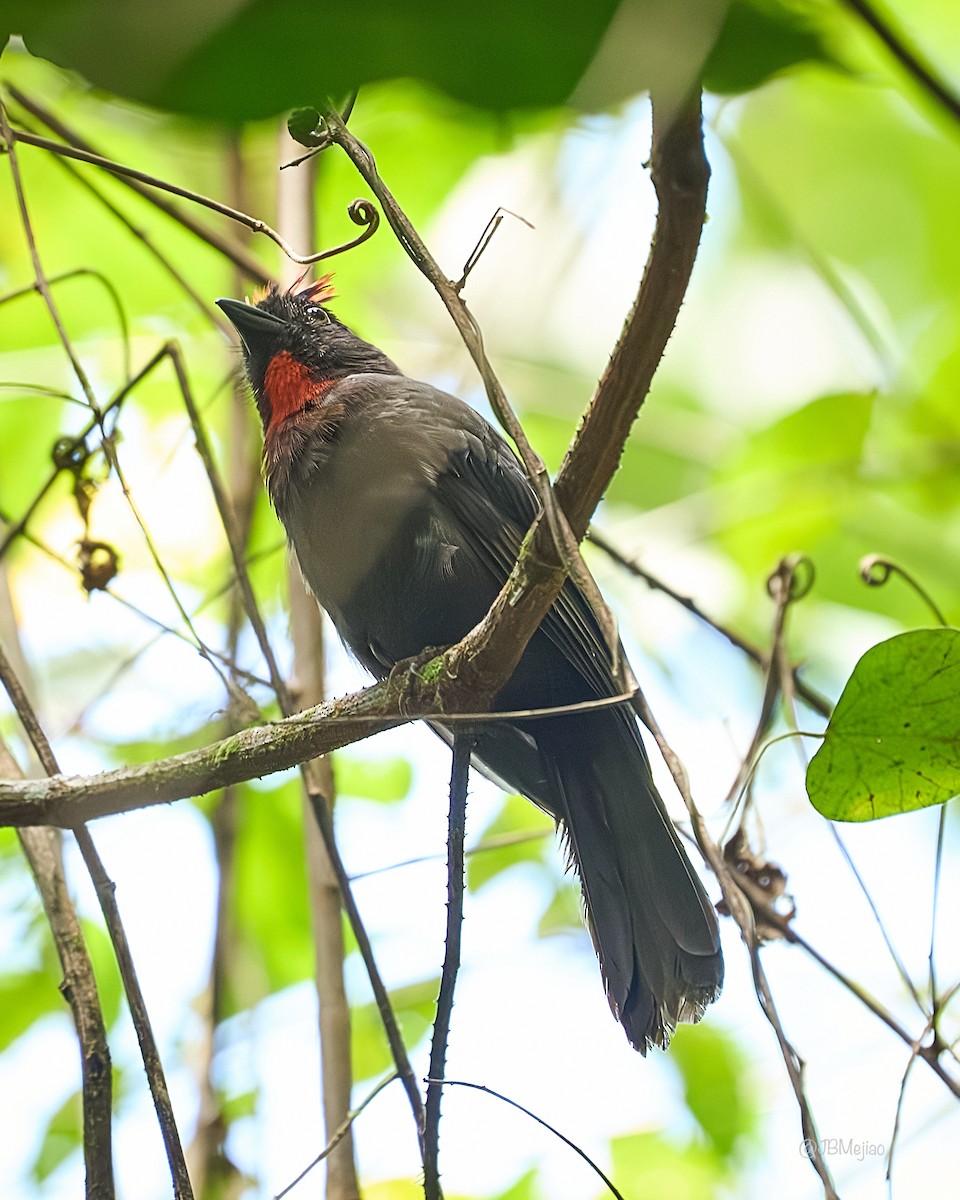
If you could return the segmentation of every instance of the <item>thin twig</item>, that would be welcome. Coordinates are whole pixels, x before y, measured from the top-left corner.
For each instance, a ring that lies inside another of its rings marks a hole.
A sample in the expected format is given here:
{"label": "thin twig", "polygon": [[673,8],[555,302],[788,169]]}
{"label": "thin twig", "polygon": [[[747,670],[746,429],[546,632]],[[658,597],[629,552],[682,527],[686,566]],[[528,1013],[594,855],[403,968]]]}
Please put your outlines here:
{"label": "thin twig", "polygon": [[[63,973],[62,992],[70,1008],[79,1043],[82,1082],[83,1142],[87,1200],[112,1200],[115,1194],[112,1155],[112,1068],[103,1015],[96,981],[80,923],[66,885],[60,833],[52,829],[26,828],[18,831],[21,846],[38,890]],[[0,737],[0,777],[22,778],[19,766]]]}
{"label": "thin twig", "polygon": [[[662,592],[722,636],[732,645],[741,651],[756,665],[766,669],[768,657],[763,650],[708,614],[690,597],[684,595],[647,570],[635,559],[626,555],[619,549],[601,532],[591,525],[587,535],[590,541],[631,574],[641,579],[652,589]],[[817,692],[802,679],[798,667],[792,665],[791,674],[796,692],[810,708],[827,718],[831,715],[833,707],[830,701]]]}
{"label": "thin twig", "polygon": [[6,146],[12,180],[26,240],[33,267],[36,290],[41,294],[51,318],[62,346],[71,364],[73,371],[94,415],[99,418],[100,412],[91,384],[67,334],[42,267],[28,211],[17,157],[14,147],[15,135],[9,123],[4,105],[0,99],[0,133]]}
{"label": "thin twig", "polygon": [[760,959],[760,948],[754,933],[751,940],[750,952],[755,988],[763,1012],[775,1033],[793,1090],[800,1110],[804,1152],[819,1176],[823,1185],[825,1200],[839,1200],[830,1171],[822,1152],[822,1146],[813,1114],[804,1086],[804,1063],[786,1036]]}
{"label": "thin twig", "polygon": [[[190,212],[169,201],[156,189],[163,186],[163,181],[148,177],[142,182],[132,176],[117,174],[117,178],[149,203],[199,239],[216,250],[254,282],[264,286],[275,282],[274,278],[244,246],[224,236],[217,230],[201,222]],[[97,152],[95,147],[38,101],[9,82],[6,89],[17,104],[62,139],[66,146],[53,142],[46,145],[60,156],[66,156],[98,165],[107,160]]]}
{"label": "thin twig", "polygon": [[331,1154],[347,1135],[357,1119],[378,1094],[399,1077],[398,1072],[394,1070],[376,1085],[359,1106],[350,1111],[340,1125],[334,1132],[324,1149],[285,1187],[275,1195],[274,1200],[281,1200],[321,1162]]}
{"label": "thin twig", "polygon": [[906,567],[885,555],[871,554],[860,560],[859,569],[861,580],[869,587],[882,587],[895,575],[902,579],[915,593],[929,610],[939,626],[946,628],[948,624],[942,611],[928,591]]}
{"label": "thin twig", "polygon": [[[68,270],[47,278],[47,285],[51,288],[65,282],[78,278],[90,278],[98,282],[107,293],[113,306],[118,321],[123,349],[123,375],[128,378],[131,370],[130,339],[129,323],[120,293],[109,278],[103,273],[93,268],[81,267]],[[0,296],[0,305],[31,295],[42,295],[36,281]],[[76,397],[65,393],[51,393],[76,403]]]}
{"label": "thin twig", "polygon": [[437,1080],[429,1079],[428,1084],[437,1082],[444,1087],[460,1087],[469,1088],[489,1095],[519,1110],[551,1133],[578,1154],[595,1172],[602,1180],[616,1200],[625,1200],[622,1194],[594,1160],[578,1145],[541,1117],[515,1100],[487,1086],[460,1080]]}
{"label": "thin twig", "polygon": [[956,121],[960,121],[960,98],[922,61],[917,53],[908,46],[901,35],[895,32],[890,25],[867,0],[841,0],[845,5],[854,12],[869,26],[916,82]]}
{"label": "thin twig", "polygon": [[[728,805],[739,795],[741,787],[752,774],[758,753],[770,729],[782,689],[782,681],[787,671],[784,643],[787,614],[790,606],[798,596],[795,585],[796,573],[801,560],[795,556],[782,559],[768,580],[768,592],[776,603],[770,653],[767,658],[765,683],[760,712],[752,739],[735,778],[727,794]],[[749,789],[747,789],[747,799],[740,817],[740,828],[744,825],[749,807]],[[737,809],[732,807],[730,816],[732,820]]]}
{"label": "thin twig", "polygon": [[471,754],[476,736],[470,728],[461,728],[454,735],[452,769],[450,786],[447,849],[447,915],[444,958],[432,1038],[425,1112],[426,1122],[424,1137],[424,1191],[426,1200],[442,1200],[439,1165],[439,1129],[442,1088],[456,983],[459,970],[464,891],[464,848],[467,789]]}
{"label": "thin twig", "polygon": [[[492,409],[515,445],[542,507],[549,541],[543,550],[548,564],[552,560],[581,587],[591,604],[608,640],[612,658],[617,659],[618,645],[614,622],[581,557],[578,542],[555,498],[544,462],[532,447],[487,356],[479,326],[463,300],[457,285],[446,276],[378,172],[373,155],[347,128],[335,109],[324,112],[326,126],[333,141],[343,149],[379,201],[394,232],[410,259],[433,286],[451,317],[479,373]],[[522,650],[539,620],[531,625],[527,638],[503,638]],[[557,573],[552,585],[556,595],[562,584],[563,575]],[[514,583],[512,590],[515,596],[519,591]],[[599,493],[592,506],[599,502]]]}
{"label": "thin twig", "polygon": [[[14,130],[7,126],[5,136],[10,152],[15,143],[34,147],[96,166],[113,174],[172,194],[209,209],[248,228],[253,232],[262,234],[275,243],[287,258],[301,265],[308,265],[319,262],[354,248],[371,237],[379,224],[379,214],[370,201],[357,199],[348,208],[348,215],[353,223],[364,227],[362,233],[350,241],[310,255],[302,255],[291,246],[267,223],[193,190],[170,183],[150,174],[89,152],[18,129]],[[175,219],[190,227],[183,214],[174,209]],[[262,280],[266,273],[257,266],[254,277]],[[236,261],[234,253],[222,246],[217,247]],[[204,240],[210,240],[209,231]]]}
{"label": "thin twig", "polygon": [[690,816],[697,845],[718,880],[727,910],[736,922],[751,958],[755,988],[761,1008],[775,1032],[800,1111],[804,1143],[812,1142],[809,1157],[823,1185],[826,1200],[837,1200],[829,1169],[822,1155],[811,1108],[803,1086],[802,1063],[784,1034],[777,1011],[759,956],[759,943],[753,911],[746,895],[741,889],[717,845],[709,835],[704,820],[693,798],[685,768],[665,737],[643,695],[639,693],[635,706],[642,720],[654,737]]}
{"label": "thin twig", "polygon": [[[350,1009],[344,978],[344,934],[343,903],[335,872],[314,820],[309,797],[311,793],[333,813],[336,799],[335,781],[330,757],[310,761],[302,767],[304,826],[304,850],[315,964],[314,985],[316,993],[324,1128],[329,1139],[342,1129],[326,1162],[324,1200],[357,1200],[360,1193],[353,1136],[349,1119],[353,1086]],[[300,710],[326,699],[326,667],[324,641],[324,619],[314,596],[306,587],[299,565],[289,555],[286,564],[288,602],[293,661],[292,702]],[[315,208],[316,176],[315,163],[304,170],[278,177],[277,225],[289,240],[313,249],[317,222]],[[293,284],[298,269],[287,263],[282,273],[283,283]],[[277,150],[278,159],[286,152],[291,139],[281,130]],[[249,404],[244,385],[242,399]]]}
{"label": "thin twig", "polygon": [[456,291],[461,293],[469,276],[490,244],[505,216],[511,216],[533,229],[532,223],[519,214],[500,206],[489,220],[473,249],[468,256],[459,279],[454,285]]}
{"label": "thin twig", "polygon": [[[52,160],[77,183],[91,193],[102,207],[114,217],[149,253],[205,317],[228,335],[232,333],[230,324],[219,310],[201,295],[170,258],[156,244],[148,232],[136,223],[96,184],[82,171],[76,168],[70,160],[56,154]],[[124,374],[129,376],[130,368],[126,365]]]}
{"label": "thin twig", "polygon": [[[116,901],[114,885],[107,875],[88,831],[81,823],[73,829],[78,845],[95,888],[114,950],[141,1050],[145,1070],[153,1099],[167,1157],[175,1197],[179,1200],[192,1200],[193,1194],[160,1057]],[[0,679],[45,771],[51,776],[59,775],[59,766],[30,701],[0,647]]]}
{"label": "thin twig", "polygon": [[179,1200],[192,1200],[193,1192],[160,1056],[149,1015],[115,897],[115,885],[107,875],[89,832],[84,825],[79,825],[74,831],[82,857],[93,882],[110,937],[127,998],[160,1128],[173,1185],[174,1196]]}
{"label": "thin twig", "polygon": [[945,1085],[955,1098],[960,1099],[960,1081],[954,1079],[935,1055],[918,1050],[918,1039],[914,1038],[885,1007],[823,955],[794,929],[793,925],[772,909],[766,908],[761,913],[763,921],[777,927],[785,940],[800,947],[894,1033],[911,1051],[923,1059]]}
{"label": "thin twig", "polygon": [[933,881],[930,935],[928,958],[929,962],[929,982],[931,1002],[931,1014],[930,1018],[935,1041],[939,1039],[939,1020],[941,1013],[935,964],[935,952],[939,902],[947,815],[947,805],[943,804],[940,809]]}
{"label": "thin twig", "polygon": [[907,1085],[911,1071],[917,1059],[916,1054],[910,1054],[901,1081],[896,1106],[894,1122],[887,1154],[887,1163],[885,1173],[888,1191],[888,1199],[892,1200],[892,1175],[895,1150],[901,1128],[901,1121]]}
{"label": "thin twig", "polygon": [[[229,546],[244,607],[269,670],[271,683],[282,713],[288,718],[294,715],[296,707],[276,661],[248,574],[243,545],[237,535],[234,516],[197,409],[178,347],[172,342],[165,348],[174,366],[180,391],[185,404]],[[422,1103],[387,991],[382,981],[371,949],[363,958],[387,1029],[388,1041],[399,1057],[395,1058],[397,1068],[404,1080],[419,1134],[422,1130]],[[348,916],[359,944],[369,944],[358,908],[349,893],[349,877],[336,847],[331,820],[321,828],[325,851],[333,867]],[[328,799],[305,758],[299,758],[295,765],[300,767],[310,806],[315,818],[320,808],[328,808]]]}
{"label": "thin twig", "polygon": [[417,1122],[418,1133],[422,1139],[425,1118],[421,1095],[392,1006],[377,965],[371,944],[353,897],[348,877],[336,845],[331,814],[323,797],[311,792],[309,799],[319,829],[338,880],[345,910],[357,941],[359,950],[368,974],[392,1054]]}
{"label": "thin twig", "polygon": [[260,614],[247,569],[244,543],[237,528],[236,517],[214,459],[204,426],[194,400],[179,346],[174,342],[168,342],[160,352],[171,360],[176,376],[178,387],[192,427],[198,452],[204,466],[232,558],[236,581],[241,593],[245,613],[254,631],[260,651],[268,668],[271,685],[277,697],[284,715],[289,716],[294,711],[291,697],[268,638],[265,624]]}

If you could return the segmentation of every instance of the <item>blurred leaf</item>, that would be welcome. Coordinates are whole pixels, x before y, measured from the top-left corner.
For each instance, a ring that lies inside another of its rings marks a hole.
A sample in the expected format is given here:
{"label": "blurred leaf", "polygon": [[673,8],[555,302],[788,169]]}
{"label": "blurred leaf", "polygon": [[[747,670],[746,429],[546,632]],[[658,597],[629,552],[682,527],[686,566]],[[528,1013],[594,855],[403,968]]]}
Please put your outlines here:
{"label": "blurred leaf", "polygon": [[776,74],[792,66],[808,61],[835,64],[821,33],[813,23],[808,10],[803,13],[779,0],[732,0],[719,37],[706,63],[703,74],[704,88],[723,95],[744,92],[759,86]]}
{"label": "blurred leaf", "polygon": [[423,1188],[411,1179],[397,1179],[393,1180],[383,1180],[370,1184],[364,1183],[363,1192],[364,1200],[421,1200],[423,1193]]}
{"label": "blurred leaf", "polygon": [[[4,467],[0,480],[0,519],[7,518],[13,521],[20,517],[38,490],[37,481],[54,473],[51,450],[61,431],[63,402],[48,396],[28,392],[19,396],[15,388],[2,388],[0,392],[0,402],[2,406],[5,443],[17,446],[17,453],[4,457]],[[16,360],[10,363],[10,374],[3,374],[0,378],[11,378]],[[57,495],[68,489],[62,480],[57,487]],[[4,306],[4,319],[11,306]],[[52,387],[57,385],[48,378],[47,385]],[[5,351],[10,344],[5,338]],[[22,376],[11,381],[19,381]]]}
{"label": "blurred leaf", "polygon": [[612,1177],[621,1191],[632,1200],[659,1200],[667,1195],[672,1200],[713,1200],[721,1194],[724,1174],[720,1160],[707,1148],[696,1145],[681,1147],[670,1142],[657,1132],[646,1132],[615,1138],[611,1142],[613,1165]]}
{"label": "blurred leaf", "polygon": [[[176,755],[204,747],[223,736],[223,725],[219,722],[208,723],[159,739],[129,739],[105,744],[105,749],[118,764],[133,766],[153,762],[161,758]],[[87,659],[81,657],[78,662],[72,659],[66,664],[72,670],[82,670]],[[206,797],[200,797],[194,802],[202,807]]]}
{"label": "blurred leaf", "polygon": [[53,1115],[48,1124],[38,1153],[32,1167],[33,1178],[39,1183],[43,1183],[68,1156],[79,1150],[82,1144],[82,1130],[83,1118],[81,1092],[77,1091],[70,1096]]}
{"label": "blurred leaf", "polygon": [[202,21],[194,4],[173,0],[160,11],[144,2],[118,6],[105,0],[64,0],[38,5],[20,0],[12,6],[13,23],[32,52],[84,75],[95,86],[160,108],[237,123],[343,95],[372,80],[410,76],[429,81],[461,100],[502,111],[516,107],[563,104],[585,71],[616,7],[616,0],[530,0],[521,6],[506,0],[461,4],[454,10],[440,0],[408,4],[376,0],[364,5],[318,5],[307,0],[250,0],[245,5],[205,9]]}
{"label": "blurred leaf", "polygon": [[730,1034],[715,1024],[702,1024],[695,1026],[680,1026],[671,1042],[670,1058],[683,1078],[685,1103],[720,1156],[726,1160],[731,1158],[739,1140],[753,1131],[757,1122],[756,1104],[748,1086],[749,1070],[745,1056]]}
{"label": "blurred leaf", "polygon": [[313,946],[310,926],[302,825],[302,795],[299,780],[294,779],[267,790],[244,786],[239,789],[233,887],[230,902],[236,946],[235,969],[231,971],[226,1015],[252,1007],[265,996],[312,976],[314,968]]}
{"label": "blurred leaf", "polygon": [[582,932],[584,928],[584,923],[580,887],[572,882],[563,882],[558,885],[548,906],[538,922],[537,931],[539,936],[543,937],[575,931]]}
{"label": "blurred leaf", "polygon": [[[819,398],[753,434],[738,454],[730,454],[720,467],[717,506],[718,540],[751,577],[762,577],[785,554],[798,550],[817,557],[818,547],[856,521],[862,522],[872,485],[861,479],[861,462],[874,407],[873,396],[841,395]],[[835,565],[854,575],[849,563],[857,561],[850,550],[844,563],[837,553],[830,556]],[[858,586],[852,578],[848,588]]]}
{"label": "blurred leaf", "polygon": [[221,1111],[227,1126],[242,1118],[255,1116],[260,1093],[258,1089],[252,1089],[235,1095],[229,1095],[221,1098]]}
{"label": "blurred leaf", "polygon": [[337,793],[385,803],[394,803],[402,800],[408,795],[413,779],[412,765],[404,758],[363,757],[354,751],[339,752],[334,755],[334,770]]}
{"label": "blurred leaf", "polygon": [[806,781],[808,794],[816,809],[831,820],[865,821],[943,803],[960,793],[960,629],[921,629],[904,633],[872,647],[858,662],[839,699],[820,748],[808,766]]}
{"label": "blurred leaf", "polygon": [[80,918],[84,938],[93,967],[105,1028],[109,1031],[119,1015],[124,996],[123,987],[112,943],[106,930],[95,922],[86,918]]}
{"label": "blurred leaf", "polygon": [[50,1013],[67,1011],[65,1002],[57,987],[57,981],[50,972],[38,970],[0,977],[0,1051],[4,1050],[31,1027],[35,1022]]}
{"label": "blurred leaf", "polygon": [[472,848],[467,860],[467,881],[470,891],[477,891],[502,872],[519,863],[542,862],[549,837],[541,836],[552,831],[552,826],[547,826],[545,814],[529,801],[518,795],[505,796],[499,812],[481,832],[476,848]]}
{"label": "blurred leaf", "polygon": [[[383,1074],[393,1068],[394,1064],[377,1006],[372,1003],[351,1007],[351,1046],[353,1071],[356,1082]],[[439,986],[439,978],[433,978],[392,990],[390,997],[406,1046],[411,1050],[428,1031],[434,1017]]]}
{"label": "blurred leaf", "polygon": [[538,1173],[534,1168],[523,1175],[505,1191],[499,1193],[497,1200],[538,1200],[542,1194],[536,1182]]}

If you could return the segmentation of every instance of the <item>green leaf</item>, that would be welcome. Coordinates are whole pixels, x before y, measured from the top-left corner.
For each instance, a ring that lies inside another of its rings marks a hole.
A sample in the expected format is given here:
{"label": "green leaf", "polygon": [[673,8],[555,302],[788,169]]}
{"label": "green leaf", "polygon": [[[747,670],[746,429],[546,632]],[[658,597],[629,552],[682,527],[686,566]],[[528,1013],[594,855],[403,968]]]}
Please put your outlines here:
{"label": "green leaf", "polygon": [[722,94],[736,94],[756,88],[781,71],[806,61],[836,64],[821,34],[806,16],[775,0],[732,0],[719,37],[704,67],[703,82],[707,90]]}
{"label": "green leaf", "polygon": [[0,1051],[4,1050],[31,1027],[40,1018],[52,1012],[66,1011],[65,1003],[56,986],[56,979],[49,971],[38,970],[7,976],[0,980]]}
{"label": "green leaf", "polygon": [[542,862],[545,845],[549,844],[549,828],[545,823],[544,813],[520,795],[506,796],[498,814],[484,829],[479,840],[479,848],[470,853],[467,863],[467,881],[470,891],[476,891],[505,870],[519,863]]}
{"label": "green leaf", "polygon": [[659,1132],[646,1132],[612,1139],[613,1179],[621,1191],[632,1200],[660,1200],[668,1195],[672,1200],[716,1200],[722,1175],[721,1165],[714,1154],[705,1147],[696,1145],[680,1146],[668,1141]]}
{"label": "green leaf", "polygon": [[866,821],[946,802],[960,791],[960,630],[945,628],[912,630],[876,645],[861,658],[843,690],[820,747],[808,767],[805,785],[814,808],[832,820]]}
{"label": "green leaf", "polygon": [[365,757],[352,752],[338,752],[334,757],[334,770],[337,793],[385,803],[399,802],[408,795],[413,779],[413,770],[409,761],[400,757],[383,758],[379,757]]}
{"label": "green leaf", "polygon": [[681,1026],[671,1043],[670,1059],[683,1078],[685,1103],[718,1154],[725,1160],[731,1157],[739,1140],[755,1128],[757,1120],[756,1106],[746,1085],[747,1065],[739,1047],[730,1034],[715,1025],[702,1024],[697,1026]]}
{"label": "green leaf", "polygon": [[266,995],[311,977],[314,969],[313,945],[309,920],[306,872],[304,859],[301,787],[296,779],[266,791],[246,785],[238,789],[237,831],[231,909],[236,946],[235,966],[230,975],[227,1003],[227,1015],[251,1007]]}
{"label": "green leaf", "polygon": [[[354,1078],[359,1082],[383,1074],[392,1068],[394,1064],[377,1006],[372,1003],[351,1007],[351,1047]],[[390,991],[390,997],[406,1046],[411,1049],[429,1029],[434,1016],[439,988],[439,978],[431,978]]]}
{"label": "green leaf", "polygon": [[100,925],[89,919],[81,918],[81,924],[84,938],[94,971],[105,1028],[109,1031],[119,1014],[123,997],[123,987],[113,947],[108,934]]}
{"label": "green leaf", "polygon": [[543,937],[559,934],[565,934],[573,931],[582,932],[584,928],[580,888],[572,882],[564,881],[555,889],[552,899],[538,922],[537,930],[538,936]]}
{"label": "green leaf", "polygon": [[507,1190],[499,1193],[498,1200],[537,1200],[541,1196],[541,1192],[536,1183],[537,1175],[536,1169],[531,1169],[518,1178]]}
{"label": "green leaf", "polygon": [[118,5],[97,0],[20,4],[14,6],[13,22],[32,52],[84,75],[96,87],[171,111],[235,122],[267,117],[292,108],[345,94],[372,80],[413,77],[428,81],[457,99],[498,111],[563,104],[590,62],[617,6],[616,0],[532,0],[520,5],[511,0],[475,0],[451,7],[445,0],[420,0],[416,4],[382,0],[361,4],[319,4],[311,0],[257,0],[200,10],[189,0],[172,0],[161,10],[147,4]]}
{"label": "green leaf", "polygon": [[41,1184],[71,1154],[78,1150],[82,1143],[82,1101],[80,1092],[76,1091],[66,1100],[51,1118],[32,1168],[33,1177]]}

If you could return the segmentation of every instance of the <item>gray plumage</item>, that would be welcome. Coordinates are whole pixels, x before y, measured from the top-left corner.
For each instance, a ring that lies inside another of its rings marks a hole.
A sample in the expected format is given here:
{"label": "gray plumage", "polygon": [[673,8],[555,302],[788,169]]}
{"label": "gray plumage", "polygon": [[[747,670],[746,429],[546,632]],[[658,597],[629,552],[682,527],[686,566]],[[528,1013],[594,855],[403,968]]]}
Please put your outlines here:
{"label": "gray plumage", "polygon": [[[320,284],[301,294],[271,292],[256,308],[233,301],[218,302],[242,334],[247,371],[264,421],[266,482],[309,586],[361,663],[379,678],[403,658],[457,641],[483,617],[514,563],[523,537],[538,511],[537,498],[510,447],[480,415],[456,398],[404,376],[389,359],[343,326],[316,298]],[[696,1021],[721,989],[723,970],[716,915],[659,798],[635,719],[627,706],[561,716],[481,725],[474,758],[488,773],[529,798],[556,817],[583,887],[585,911],[612,1010],[635,1047],[665,1046],[678,1021]],[[569,580],[495,702],[500,712],[562,705],[617,694],[609,654],[588,603]],[[302,381],[304,401],[299,408],[278,381]]]}

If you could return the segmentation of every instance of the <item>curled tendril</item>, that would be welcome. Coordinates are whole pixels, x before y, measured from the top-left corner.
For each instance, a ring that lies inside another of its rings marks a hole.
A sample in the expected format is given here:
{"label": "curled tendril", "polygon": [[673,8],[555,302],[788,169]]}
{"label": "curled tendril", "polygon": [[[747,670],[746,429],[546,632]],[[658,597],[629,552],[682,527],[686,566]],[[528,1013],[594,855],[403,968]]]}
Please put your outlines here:
{"label": "curled tendril", "polygon": [[884,555],[872,554],[861,559],[859,565],[859,574],[863,583],[870,587],[880,587],[885,585],[893,575],[899,575],[929,609],[939,625],[946,627],[948,623],[939,607],[930,595],[911,573],[898,563]]}
{"label": "curled tendril", "polygon": [[304,265],[321,261],[335,256],[355,248],[370,238],[376,231],[379,226],[381,218],[379,211],[371,200],[360,198],[353,201],[347,208],[348,215],[353,223],[364,227],[362,232],[352,240],[310,256],[297,260]]}
{"label": "curled tendril", "polygon": [[803,554],[795,554],[782,558],[767,580],[767,592],[776,602],[794,603],[804,598],[811,591],[815,578],[815,568],[812,560]]}

